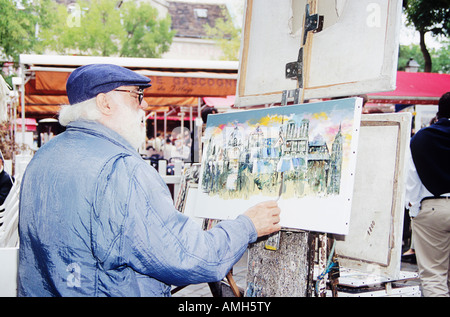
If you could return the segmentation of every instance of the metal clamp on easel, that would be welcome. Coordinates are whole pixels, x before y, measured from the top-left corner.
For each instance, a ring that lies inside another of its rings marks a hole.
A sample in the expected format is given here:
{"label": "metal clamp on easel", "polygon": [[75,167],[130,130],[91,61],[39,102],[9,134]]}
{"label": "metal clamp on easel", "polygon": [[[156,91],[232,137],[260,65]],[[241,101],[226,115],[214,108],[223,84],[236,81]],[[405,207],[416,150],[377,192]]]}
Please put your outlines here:
{"label": "metal clamp on easel", "polygon": [[303,88],[303,47],[301,47],[299,51],[298,60],[294,62],[291,62],[286,64],[285,73],[286,78],[297,79],[300,88]]}
{"label": "metal clamp on easel", "polygon": [[[317,14],[310,15],[310,5],[307,3],[306,7],[304,27],[304,31],[302,44],[299,50],[297,61],[291,62],[286,64],[285,73],[286,78],[296,79],[298,82],[298,87],[303,89],[303,76],[304,72],[303,68],[304,64],[303,57],[303,48],[306,43],[308,32],[318,32],[322,29],[323,23],[323,16],[320,16]],[[284,97],[284,91],[283,93],[283,99]]]}
{"label": "metal clamp on easel", "polygon": [[[299,88],[291,90],[283,90],[282,95],[281,106],[286,106],[289,99],[293,99],[294,104],[298,104],[303,101],[301,97],[301,91],[303,87],[303,68],[304,64],[303,59],[303,47],[306,43],[308,32],[315,31],[315,32],[320,31],[321,27],[323,24],[323,17],[316,14],[310,15],[310,5],[307,3],[306,8],[303,39],[301,47],[300,47],[297,61],[288,63],[286,64],[285,73],[286,78],[290,78],[298,81],[298,86]],[[270,235],[265,244],[265,249],[275,251],[279,249],[281,232],[281,231]],[[280,186],[280,192],[277,201],[281,197],[283,186],[283,179]]]}
{"label": "metal clamp on easel", "polygon": [[288,90],[284,90],[282,93],[281,107],[282,106],[286,106],[288,101],[288,100],[293,98],[294,104],[299,104],[300,102],[300,98],[301,88],[296,88],[298,89]]}

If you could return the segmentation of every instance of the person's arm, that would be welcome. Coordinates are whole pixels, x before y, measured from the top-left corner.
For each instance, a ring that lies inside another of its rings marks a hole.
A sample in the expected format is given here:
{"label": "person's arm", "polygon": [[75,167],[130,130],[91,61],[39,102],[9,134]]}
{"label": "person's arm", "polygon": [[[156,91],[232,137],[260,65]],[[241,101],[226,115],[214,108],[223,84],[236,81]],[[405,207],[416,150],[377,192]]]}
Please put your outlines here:
{"label": "person's arm", "polygon": [[405,208],[409,210],[409,213],[411,217],[417,216],[420,206],[421,200],[426,196],[433,196],[428,191],[423,185],[420,179],[415,166],[411,153],[409,146],[406,151],[406,158],[405,162],[406,172],[406,176],[405,189],[406,187],[405,196]]}
{"label": "person's arm", "polygon": [[[109,236],[107,246],[99,246],[102,260],[102,265],[106,268],[117,269],[124,265],[130,266],[139,273],[153,277],[167,284],[182,285],[221,280],[241,257],[250,243],[255,241],[258,235],[267,234],[279,229],[279,208],[271,204],[250,208],[246,215],[241,215],[235,220],[223,221],[208,231],[203,231],[200,225],[175,209],[171,195],[165,183],[154,169],[141,166],[130,180],[109,177],[106,196],[115,197],[102,208],[113,210],[110,214],[115,220],[103,220],[102,223],[112,223],[108,226],[102,225],[103,230]],[[122,204],[122,209],[116,206]]]}

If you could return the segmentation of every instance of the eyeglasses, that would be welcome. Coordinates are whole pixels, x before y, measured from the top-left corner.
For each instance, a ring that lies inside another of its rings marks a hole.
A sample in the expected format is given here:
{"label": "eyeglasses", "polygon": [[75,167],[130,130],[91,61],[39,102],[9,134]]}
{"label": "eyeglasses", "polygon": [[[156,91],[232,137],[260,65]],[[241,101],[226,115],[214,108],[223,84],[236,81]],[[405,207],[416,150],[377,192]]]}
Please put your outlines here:
{"label": "eyeglasses", "polygon": [[141,88],[137,90],[128,90],[116,89],[113,91],[124,92],[133,93],[138,95],[138,101],[140,106],[142,102],[144,97],[144,93],[142,88]]}

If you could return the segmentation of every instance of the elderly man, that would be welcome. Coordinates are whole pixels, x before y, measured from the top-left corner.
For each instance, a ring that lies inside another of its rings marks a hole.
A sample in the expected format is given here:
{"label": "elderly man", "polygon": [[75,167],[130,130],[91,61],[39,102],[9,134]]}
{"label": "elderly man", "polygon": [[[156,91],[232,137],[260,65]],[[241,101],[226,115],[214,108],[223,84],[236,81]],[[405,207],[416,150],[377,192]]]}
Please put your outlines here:
{"label": "elderly man", "polygon": [[234,220],[222,222],[210,231],[204,231],[193,221],[176,210],[166,184],[151,166],[143,161],[136,150],[145,139],[144,110],[147,105],[143,98],[143,89],[150,87],[149,79],[122,67],[104,64],[95,64],[78,68],[68,77],[67,90],[70,104],[61,109],[60,121],[67,129],[42,147],[35,155],[27,168],[22,183],[19,226],[21,245],[19,253],[19,296],[170,296],[171,285],[182,285],[220,280],[240,258],[249,244],[259,237],[279,230],[279,209],[275,201],[256,205]]}

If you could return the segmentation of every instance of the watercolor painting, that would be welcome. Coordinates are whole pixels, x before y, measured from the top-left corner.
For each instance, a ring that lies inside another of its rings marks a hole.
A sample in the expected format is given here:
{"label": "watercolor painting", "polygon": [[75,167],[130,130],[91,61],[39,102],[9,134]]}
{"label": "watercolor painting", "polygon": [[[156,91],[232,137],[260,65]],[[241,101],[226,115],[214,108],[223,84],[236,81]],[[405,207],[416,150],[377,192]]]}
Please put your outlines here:
{"label": "watercolor painting", "polygon": [[282,226],[292,228],[315,230],[323,232],[345,233],[348,226],[353,188],[353,177],[355,166],[357,140],[361,109],[361,102],[359,98],[349,98],[322,102],[233,112],[208,116],[205,133],[196,212],[196,216],[218,219],[232,219],[256,203],[266,200],[278,200],[282,213]]}

